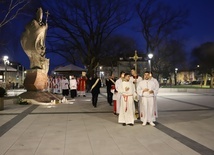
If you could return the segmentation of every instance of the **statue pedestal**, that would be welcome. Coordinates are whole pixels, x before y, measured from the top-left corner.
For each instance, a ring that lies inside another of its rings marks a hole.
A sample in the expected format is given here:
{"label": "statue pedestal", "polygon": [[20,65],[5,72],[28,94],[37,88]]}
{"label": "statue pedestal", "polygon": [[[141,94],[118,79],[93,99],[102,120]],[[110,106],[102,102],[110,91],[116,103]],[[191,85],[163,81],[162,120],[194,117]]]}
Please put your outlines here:
{"label": "statue pedestal", "polygon": [[40,91],[46,89],[47,89],[47,85],[48,79],[47,74],[41,69],[30,69],[32,70],[27,70],[26,77],[24,81],[24,86],[27,91]]}
{"label": "statue pedestal", "polygon": [[0,97],[0,110],[4,110],[4,98],[2,97]]}

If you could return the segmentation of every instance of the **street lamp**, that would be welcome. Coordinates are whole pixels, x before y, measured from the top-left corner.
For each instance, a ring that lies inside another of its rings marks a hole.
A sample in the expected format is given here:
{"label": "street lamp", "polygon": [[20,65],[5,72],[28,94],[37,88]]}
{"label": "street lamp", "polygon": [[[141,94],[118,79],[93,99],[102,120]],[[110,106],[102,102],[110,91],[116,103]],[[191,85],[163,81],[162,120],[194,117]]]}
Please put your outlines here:
{"label": "street lamp", "polygon": [[8,61],[9,57],[7,56],[3,56],[4,66],[5,64],[5,70],[4,81],[6,84],[7,76],[7,66],[9,63],[9,59]]}
{"label": "street lamp", "polygon": [[153,58],[153,54],[151,53],[148,54],[149,61],[148,59],[149,67],[150,73],[152,71],[151,64],[151,59]]}
{"label": "street lamp", "polygon": [[175,79],[174,77],[175,81],[175,85],[177,85],[177,76],[178,68],[175,68]]}

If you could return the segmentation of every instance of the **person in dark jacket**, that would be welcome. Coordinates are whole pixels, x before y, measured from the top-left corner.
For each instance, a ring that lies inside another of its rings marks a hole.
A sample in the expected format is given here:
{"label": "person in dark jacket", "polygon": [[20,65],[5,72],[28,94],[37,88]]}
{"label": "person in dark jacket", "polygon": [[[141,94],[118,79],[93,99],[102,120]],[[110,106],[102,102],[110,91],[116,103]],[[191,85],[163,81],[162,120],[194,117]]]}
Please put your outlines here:
{"label": "person in dark jacket", "polygon": [[98,96],[100,92],[101,82],[100,78],[98,78],[95,74],[92,79],[90,81],[90,90],[92,94],[92,104],[96,109],[97,106]]}
{"label": "person in dark jacket", "polygon": [[109,78],[106,79],[106,83],[107,93],[107,100],[110,106],[112,106],[113,98],[113,93],[111,92],[112,86],[116,85],[115,84],[115,81],[114,76],[112,73],[109,77]]}

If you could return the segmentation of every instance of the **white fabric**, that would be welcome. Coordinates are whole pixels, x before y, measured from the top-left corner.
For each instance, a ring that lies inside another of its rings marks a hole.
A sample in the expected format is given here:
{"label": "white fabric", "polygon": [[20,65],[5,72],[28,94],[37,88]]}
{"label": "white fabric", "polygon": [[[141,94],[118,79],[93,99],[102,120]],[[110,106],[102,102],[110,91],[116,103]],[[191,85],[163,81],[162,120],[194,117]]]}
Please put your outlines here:
{"label": "white fabric", "polygon": [[129,81],[133,83],[135,89],[134,100],[135,101],[137,105],[135,105],[136,107],[135,106],[136,112],[134,112],[139,114],[140,112],[140,107],[142,101],[140,96],[139,98],[139,95],[137,93],[137,87],[142,80],[143,80],[142,77],[138,76],[136,77],[138,78],[136,78],[132,76],[131,76]]}
{"label": "white fabric", "polygon": [[65,95],[62,100],[62,103],[67,103],[67,98],[66,100]]}
{"label": "white fabric", "polygon": [[[143,80],[142,77],[138,76],[138,78],[136,79],[132,76],[131,76],[129,81],[132,82],[135,88],[136,91],[137,89],[137,87],[139,83]],[[134,100],[137,101],[139,100],[139,96],[136,92],[134,95]]]}
{"label": "white fabric", "polygon": [[[119,86],[118,91],[121,95],[122,93],[121,101],[120,110],[118,120],[119,123],[134,124],[134,118],[135,120],[134,114],[135,110],[133,97],[134,93],[134,88],[132,83],[130,82],[123,81],[121,85]],[[128,88],[128,90],[125,89]]]}
{"label": "white fabric", "polygon": [[[116,103],[116,113],[119,114],[120,109],[121,97],[121,93],[117,92],[113,95],[115,95],[117,105]],[[120,77],[117,81],[116,79],[115,85],[115,89],[118,91],[119,88],[122,84],[122,80]]]}
{"label": "white fabric", "polygon": [[77,88],[77,83],[76,79],[70,79],[70,89],[72,90],[76,90]]}
{"label": "white fabric", "polygon": [[159,89],[159,84],[157,80],[158,79],[156,79],[152,77],[151,79],[155,84],[154,98],[154,106],[155,116],[157,119],[158,115],[158,111],[157,100],[157,96]]}
{"label": "white fabric", "polygon": [[56,77],[55,79],[54,77],[53,82],[54,88],[53,89],[53,93],[57,93],[58,91],[58,87],[59,85]]}
{"label": "white fabric", "polygon": [[53,82],[53,78],[51,77],[49,77],[48,80],[48,92],[51,92],[52,94],[54,86]]}
{"label": "white fabric", "polygon": [[155,84],[154,96],[157,96],[159,89],[159,84],[157,80],[158,79],[156,79],[152,77],[151,79]]}
{"label": "white fabric", "polygon": [[135,80],[133,76],[131,76],[129,81],[133,83],[134,81],[137,85],[143,80],[142,77],[138,76],[137,80],[136,78]]}
{"label": "white fabric", "polygon": [[[137,92],[142,98],[140,118],[143,123],[148,122],[155,121],[154,103],[154,94],[149,93],[150,90],[156,91],[155,90],[155,85],[154,81],[150,80],[144,80],[140,82],[137,88]],[[148,88],[149,90],[149,91],[143,92],[144,88],[145,89]]]}
{"label": "white fabric", "polygon": [[64,90],[69,89],[69,81],[66,79],[62,79],[61,82],[61,88]]}
{"label": "white fabric", "polygon": [[58,93],[62,93],[61,78],[58,77],[57,82],[58,86],[57,91]]}

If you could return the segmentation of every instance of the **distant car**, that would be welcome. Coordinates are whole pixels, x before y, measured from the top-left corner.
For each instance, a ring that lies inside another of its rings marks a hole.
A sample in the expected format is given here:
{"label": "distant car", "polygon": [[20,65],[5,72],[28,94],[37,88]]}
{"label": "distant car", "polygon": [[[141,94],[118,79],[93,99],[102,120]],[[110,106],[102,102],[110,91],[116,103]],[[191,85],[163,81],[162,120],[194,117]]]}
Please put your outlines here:
{"label": "distant car", "polygon": [[196,85],[201,84],[201,81],[193,81],[189,84]]}
{"label": "distant car", "polygon": [[183,81],[182,80],[181,85],[187,85],[191,83],[188,81]]}

